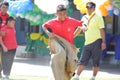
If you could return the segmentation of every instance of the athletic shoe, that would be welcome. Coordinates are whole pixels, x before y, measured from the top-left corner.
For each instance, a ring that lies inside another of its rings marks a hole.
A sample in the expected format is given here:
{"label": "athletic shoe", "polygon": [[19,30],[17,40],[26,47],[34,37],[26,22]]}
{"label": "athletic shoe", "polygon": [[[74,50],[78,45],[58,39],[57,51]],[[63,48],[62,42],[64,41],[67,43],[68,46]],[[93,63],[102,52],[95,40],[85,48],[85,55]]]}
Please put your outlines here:
{"label": "athletic shoe", "polygon": [[10,80],[9,77],[2,77],[2,80]]}
{"label": "athletic shoe", "polygon": [[71,80],[79,80],[79,78],[72,77]]}
{"label": "athletic shoe", "polygon": [[93,78],[89,79],[92,80],[96,80]]}

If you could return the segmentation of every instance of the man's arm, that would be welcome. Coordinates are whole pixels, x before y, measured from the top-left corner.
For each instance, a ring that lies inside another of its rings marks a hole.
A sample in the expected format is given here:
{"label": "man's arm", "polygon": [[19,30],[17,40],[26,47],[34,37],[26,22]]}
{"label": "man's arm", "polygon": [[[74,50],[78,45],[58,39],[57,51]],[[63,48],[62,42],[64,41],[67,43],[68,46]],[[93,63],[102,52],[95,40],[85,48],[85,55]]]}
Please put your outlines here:
{"label": "man's arm", "polygon": [[104,28],[102,28],[101,27],[100,32],[102,39],[102,44],[101,47],[103,51],[106,47],[106,43],[105,34]]}
{"label": "man's arm", "polygon": [[0,44],[2,47],[4,52],[7,52],[8,50],[4,44],[1,36],[0,37]]}

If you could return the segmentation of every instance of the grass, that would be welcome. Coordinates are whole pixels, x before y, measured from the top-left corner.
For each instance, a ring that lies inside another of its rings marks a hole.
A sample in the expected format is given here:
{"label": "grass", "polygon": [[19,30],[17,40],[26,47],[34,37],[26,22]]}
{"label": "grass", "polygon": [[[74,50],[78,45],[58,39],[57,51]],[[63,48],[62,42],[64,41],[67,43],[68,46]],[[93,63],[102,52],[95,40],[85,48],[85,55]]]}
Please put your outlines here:
{"label": "grass", "polygon": [[[49,77],[37,76],[29,76],[17,75],[12,75],[10,78],[14,80],[49,80]],[[96,78],[96,80],[120,80],[120,78]],[[80,80],[89,80],[91,78],[84,77],[80,77]]]}

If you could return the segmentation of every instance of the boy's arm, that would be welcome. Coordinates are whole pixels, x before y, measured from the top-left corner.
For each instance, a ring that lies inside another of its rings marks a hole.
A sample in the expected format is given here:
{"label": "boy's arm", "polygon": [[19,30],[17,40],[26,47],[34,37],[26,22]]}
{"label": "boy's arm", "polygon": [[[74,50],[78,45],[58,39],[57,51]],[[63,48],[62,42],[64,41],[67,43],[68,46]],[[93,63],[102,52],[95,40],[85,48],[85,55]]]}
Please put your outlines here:
{"label": "boy's arm", "polygon": [[0,36],[0,44],[2,47],[4,52],[7,52],[8,50],[4,44],[2,38],[2,36]]}
{"label": "boy's arm", "polygon": [[49,31],[48,30],[43,24],[42,26],[43,30],[49,37],[50,38],[54,38],[54,35]]}
{"label": "boy's arm", "polygon": [[4,45],[3,40],[2,41],[2,36],[0,36],[0,44],[2,47],[3,49]]}
{"label": "boy's arm", "polygon": [[49,32],[50,33],[44,25],[43,23],[42,27],[44,32],[49,36]]}
{"label": "boy's arm", "polygon": [[80,26],[78,27],[77,28],[74,33],[74,38],[75,36],[76,38],[77,34],[78,36],[81,31],[81,27]]}
{"label": "boy's arm", "polygon": [[1,31],[0,29],[0,34],[1,36],[5,36],[5,31]]}

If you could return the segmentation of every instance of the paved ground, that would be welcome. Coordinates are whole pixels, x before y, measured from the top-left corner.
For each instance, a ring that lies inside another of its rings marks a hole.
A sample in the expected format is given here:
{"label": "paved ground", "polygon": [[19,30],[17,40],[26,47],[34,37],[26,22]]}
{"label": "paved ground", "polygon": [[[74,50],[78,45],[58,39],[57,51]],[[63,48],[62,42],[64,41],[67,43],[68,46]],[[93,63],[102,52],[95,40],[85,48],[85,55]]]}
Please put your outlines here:
{"label": "paved ground", "polygon": [[[15,60],[12,68],[11,75],[23,75],[38,76],[46,76],[50,77],[52,74],[51,68],[50,68],[49,64],[50,56],[48,55],[39,55],[38,57],[34,58],[17,58],[19,57],[15,58]],[[102,61],[101,65],[101,69],[97,77],[104,77],[108,78],[106,77],[110,78],[111,76],[111,78],[115,77],[119,77],[120,79],[120,65],[113,64],[103,63]],[[92,74],[91,69],[91,64],[89,64],[83,72],[81,76],[85,77],[88,76],[86,77],[91,77]]]}

